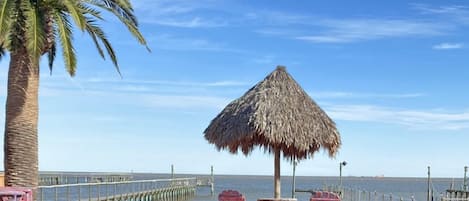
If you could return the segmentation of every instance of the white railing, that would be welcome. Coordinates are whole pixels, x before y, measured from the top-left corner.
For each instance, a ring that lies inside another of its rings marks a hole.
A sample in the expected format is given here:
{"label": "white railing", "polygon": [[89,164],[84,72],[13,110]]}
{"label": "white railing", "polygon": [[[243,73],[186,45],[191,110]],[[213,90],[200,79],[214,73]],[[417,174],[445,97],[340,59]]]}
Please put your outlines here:
{"label": "white railing", "polygon": [[166,179],[144,180],[133,181],[113,182],[85,183],[48,186],[39,186],[36,195],[36,200],[41,201],[67,201],[86,200],[90,201],[99,200],[103,200],[109,197],[126,195],[158,190],[159,189],[166,189],[186,187],[191,187],[195,188],[197,183],[197,178],[179,178],[177,179]]}

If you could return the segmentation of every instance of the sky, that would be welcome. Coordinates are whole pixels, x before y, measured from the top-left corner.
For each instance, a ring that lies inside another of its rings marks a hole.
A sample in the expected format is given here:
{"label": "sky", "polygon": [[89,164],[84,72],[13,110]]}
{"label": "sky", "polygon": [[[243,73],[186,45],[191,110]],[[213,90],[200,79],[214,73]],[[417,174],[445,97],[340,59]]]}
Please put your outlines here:
{"label": "sky", "polygon": [[[122,74],[122,79],[109,60],[102,60],[87,35],[76,30],[75,45],[78,57],[78,69],[75,77],[67,76],[59,54],[51,76],[43,57],[41,71],[39,132],[39,170],[44,171],[80,171],[169,173],[173,163],[177,173],[209,174],[211,164],[217,174],[273,175],[273,156],[259,149],[248,156],[233,155],[225,151],[219,151],[204,139],[203,132],[210,122],[227,104],[240,96],[275,69],[276,65],[285,65],[287,70],[336,123],[343,143],[336,157],[331,159],[324,150],[316,154],[313,159],[301,161],[297,168],[297,175],[314,176],[334,176],[339,174],[339,162],[348,161],[342,172],[347,176],[376,176],[425,177],[429,165],[434,177],[463,177],[463,167],[469,163],[469,3],[464,1],[371,1],[279,1],[189,0],[133,0],[133,4],[140,23],[140,29],[148,41],[151,53],[137,43],[116,19],[106,14],[106,21],[101,23],[116,50]],[[0,103],[5,105],[8,63],[8,56],[0,61]],[[287,161],[282,161],[282,175],[291,175],[293,166]],[[4,107],[0,107],[0,123],[4,123]]]}

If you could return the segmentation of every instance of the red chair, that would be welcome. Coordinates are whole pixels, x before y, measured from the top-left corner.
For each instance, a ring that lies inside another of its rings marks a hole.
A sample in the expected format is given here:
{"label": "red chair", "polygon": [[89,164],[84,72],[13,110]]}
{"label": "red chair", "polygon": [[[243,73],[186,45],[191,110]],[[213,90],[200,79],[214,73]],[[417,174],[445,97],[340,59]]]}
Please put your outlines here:
{"label": "red chair", "polygon": [[239,191],[231,190],[226,190],[221,193],[220,193],[218,197],[218,201],[246,201],[245,196],[238,192]]}
{"label": "red chair", "polygon": [[339,196],[336,194],[331,192],[323,191],[317,191],[315,192],[314,192],[310,199],[310,201],[341,201]]}
{"label": "red chair", "polygon": [[22,187],[3,187],[1,188],[0,189],[0,201],[33,201],[33,194],[31,189]]}

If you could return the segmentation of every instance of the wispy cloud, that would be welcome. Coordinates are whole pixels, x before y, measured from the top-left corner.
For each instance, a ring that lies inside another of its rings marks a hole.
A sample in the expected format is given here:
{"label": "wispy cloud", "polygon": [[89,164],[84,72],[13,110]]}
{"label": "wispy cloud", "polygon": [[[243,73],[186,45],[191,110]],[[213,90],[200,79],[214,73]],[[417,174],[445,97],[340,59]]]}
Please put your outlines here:
{"label": "wispy cloud", "polygon": [[227,22],[223,21],[209,20],[201,17],[195,16],[197,17],[183,18],[185,19],[177,18],[179,19],[166,17],[167,18],[145,18],[141,21],[144,23],[155,24],[174,27],[185,28],[203,28],[218,27],[222,27],[227,25]]}
{"label": "wispy cloud", "polygon": [[467,6],[455,5],[435,6],[433,6],[425,4],[417,3],[413,3],[415,4],[411,4],[411,5],[414,9],[419,10],[423,13],[428,14],[453,14],[466,13],[468,8]]}
{"label": "wispy cloud", "polygon": [[373,98],[393,99],[414,98],[416,98],[426,96],[424,93],[394,93],[396,94],[390,93],[368,93],[346,92],[339,92],[329,91],[327,92],[311,92],[312,96],[312,97],[319,98],[350,98],[369,99]]}
{"label": "wispy cloud", "polygon": [[431,48],[438,50],[442,50],[457,49],[463,48],[465,46],[461,43],[442,43],[440,44],[435,45]]}
{"label": "wispy cloud", "polygon": [[198,96],[176,95],[148,95],[146,96],[141,96],[140,100],[144,105],[148,107],[165,108],[186,109],[190,108],[195,109],[193,108],[201,109],[208,108],[219,109],[223,109],[232,99],[227,98],[212,96]]}
{"label": "wispy cloud", "polygon": [[106,102],[112,99],[113,104],[126,105],[132,105],[129,107],[143,107],[163,109],[173,109],[177,110],[182,109],[186,110],[215,109],[222,109],[232,98],[224,92],[225,87],[230,87],[244,85],[244,83],[231,81],[205,82],[188,82],[166,81],[144,81],[128,80],[124,81],[95,79],[91,79],[87,81],[79,81],[81,89],[79,89],[71,84],[67,86],[50,83],[44,83],[41,87],[41,97],[47,96],[50,97],[76,97],[76,99],[85,98],[89,100]]}
{"label": "wispy cloud", "polygon": [[190,12],[200,8],[205,5],[204,4],[200,4],[194,3],[190,1],[168,0],[140,0],[133,2],[134,8],[137,10],[145,11],[148,15],[148,12],[151,12],[152,15],[156,15],[160,16],[165,15],[182,14]]}
{"label": "wispy cloud", "polygon": [[378,19],[346,19],[342,20],[330,19],[319,21],[317,25],[321,26],[321,33],[314,34],[310,34],[294,37],[295,39],[318,43],[343,43],[386,38],[399,37],[426,36],[442,35],[449,27],[442,24],[411,20]]}
{"label": "wispy cloud", "polygon": [[252,32],[264,35],[277,36],[291,36],[295,34],[295,32],[290,29],[272,28],[263,28],[255,30]]}
{"label": "wispy cloud", "polygon": [[339,120],[363,122],[373,122],[402,125],[414,129],[425,129],[432,130],[436,129],[441,130],[460,130],[469,128],[469,112],[467,111],[456,113],[447,112],[439,110],[421,110],[403,109],[382,107],[373,105],[325,105],[328,114],[332,116],[332,118]]}
{"label": "wispy cloud", "polygon": [[469,7],[466,6],[456,5],[434,6],[429,5],[425,4],[410,4],[414,7],[413,8],[419,11],[423,14],[438,15],[442,16],[449,17],[450,20],[454,20],[460,23],[465,24],[469,24]]}
{"label": "wispy cloud", "polygon": [[240,53],[244,54],[245,53],[249,53],[248,51],[229,47],[229,45],[222,42],[215,42],[210,40],[198,38],[176,37],[172,35],[166,34],[162,34],[154,37],[150,37],[149,41],[151,42],[156,41],[158,45],[154,45],[159,49],[167,50],[182,51],[204,51],[225,52]]}
{"label": "wispy cloud", "polygon": [[310,24],[312,21],[312,16],[291,13],[275,11],[263,10],[260,11],[258,10],[254,12],[245,13],[243,17],[244,20],[248,22],[252,22],[256,24],[269,25],[277,25],[286,26],[296,24]]}
{"label": "wispy cloud", "polygon": [[120,80],[114,79],[89,78],[91,79],[82,80],[82,82],[99,83],[112,83],[129,84],[152,85],[167,85],[171,86],[194,87],[230,87],[245,86],[250,85],[253,83],[246,82],[226,80],[222,81],[206,82],[181,81],[158,80],[146,80],[124,79]]}
{"label": "wispy cloud", "polygon": [[267,56],[262,56],[258,58],[253,59],[254,64],[255,63],[262,64],[270,64],[274,62],[275,58],[275,56],[269,55],[265,55]]}
{"label": "wispy cloud", "polygon": [[192,1],[176,0],[172,1],[166,0],[139,0],[134,3],[135,9],[140,11],[141,15],[139,18],[142,23],[155,24],[165,26],[184,28],[199,28],[218,27],[227,25],[226,21],[220,18],[210,17],[206,15],[202,15],[203,11],[209,10],[216,7],[217,3],[216,1],[208,0]]}
{"label": "wispy cloud", "polygon": [[[271,11],[260,11],[262,12],[250,13],[245,14],[245,20],[249,22],[254,21],[256,25],[261,26],[253,31],[259,34],[289,38],[315,43],[347,43],[390,38],[407,37],[423,37],[443,35],[455,29],[455,25],[444,20],[436,20],[432,17],[416,19],[415,18],[389,17],[348,18],[331,18],[298,13],[291,13]],[[440,11],[442,12],[458,11],[460,17],[466,15],[466,11],[459,7],[450,7]],[[469,18],[469,11],[467,15]]]}

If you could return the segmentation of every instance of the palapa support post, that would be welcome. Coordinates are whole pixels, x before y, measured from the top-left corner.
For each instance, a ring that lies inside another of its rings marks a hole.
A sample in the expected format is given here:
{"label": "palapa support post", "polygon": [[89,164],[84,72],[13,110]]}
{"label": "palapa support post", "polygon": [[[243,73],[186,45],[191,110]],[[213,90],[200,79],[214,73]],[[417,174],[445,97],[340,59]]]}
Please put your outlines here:
{"label": "palapa support post", "polygon": [[274,163],[274,198],[280,198],[281,196],[281,189],[280,172],[280,150],[279,148],[275,148],[274,152],[275,156]]}
{"label": "palapa support post", "polygon": [[295,175],[296,177],[295,173],[296,175],[296,168],[297,162],[295,157],[293,160],[293,167],[292,182],[292,198],[295,198],[296,182]]}

